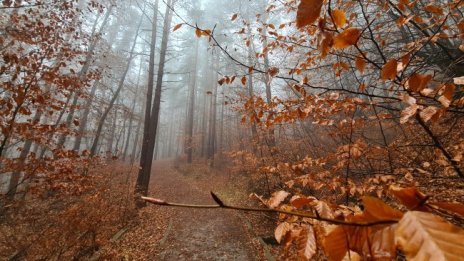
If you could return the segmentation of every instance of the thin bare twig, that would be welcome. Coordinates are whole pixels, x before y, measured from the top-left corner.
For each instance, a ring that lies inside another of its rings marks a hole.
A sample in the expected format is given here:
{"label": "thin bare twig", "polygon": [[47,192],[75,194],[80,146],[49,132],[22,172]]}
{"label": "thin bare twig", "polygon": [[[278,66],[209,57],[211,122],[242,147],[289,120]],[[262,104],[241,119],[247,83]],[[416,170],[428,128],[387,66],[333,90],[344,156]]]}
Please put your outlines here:
{"label": "thin bare twig", "polygon": [[238,206],[234,206],[223,203],[223,202],[215,193],[211,192],[211,196],[218,205],[203,205],[180,203],[169,202],[162,200],[154,198],[148,197],[140,197],[145,201],[156,205],[177,207],[194,208],[204,208],[217,209],[221,208],[226,209],[231,209],[240,211],[263,212],[267,212],[285,214],[295,216],[303,217],[326,222],[333,224],[339,225],[354,226],[365,227],[379,225],[386,225],[398,223],[399,221],[398,219],[394,219],[378,220],[370,222],[352,222],[335,219],[326,218],[306,212],[290,211],[276,209],[264,208],[259,208]]}

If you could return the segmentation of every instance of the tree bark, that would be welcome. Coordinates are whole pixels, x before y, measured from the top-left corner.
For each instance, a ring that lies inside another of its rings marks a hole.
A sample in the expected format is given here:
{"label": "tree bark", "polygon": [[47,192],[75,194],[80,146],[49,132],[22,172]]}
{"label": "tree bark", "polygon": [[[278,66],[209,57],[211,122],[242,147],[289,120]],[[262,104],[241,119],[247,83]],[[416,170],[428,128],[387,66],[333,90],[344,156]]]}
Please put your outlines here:
{"label": "tree bark", "polygon": [[[158,69],[158,73],[155,90],[155,98],[153,102],[153,106],[150,114],[149,121],[144,123],[148,126],[148,140],[145,154],[145,158],[140,160],[144,161],[139,172],[136,185],[136,194],[147,195],[153,159],[154,149],[156,138],[159,116],[162,87],[168,42],[170,33],[170,27],[172,19],[172,12],[171,8],[172,0],[167,0],[163,31],[163,35],[161,43],[160,57]],[[139,208],[143,207],[147,204],[137,196],[136,205]]]}

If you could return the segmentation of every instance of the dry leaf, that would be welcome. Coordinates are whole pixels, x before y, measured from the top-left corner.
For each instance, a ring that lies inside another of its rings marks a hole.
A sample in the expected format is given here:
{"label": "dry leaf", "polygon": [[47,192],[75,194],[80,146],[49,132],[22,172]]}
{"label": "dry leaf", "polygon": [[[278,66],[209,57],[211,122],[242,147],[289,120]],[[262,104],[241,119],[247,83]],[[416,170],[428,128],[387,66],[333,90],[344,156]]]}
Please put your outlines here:
{"label": "dry leaf", "polygon": [[345,25],[346,21],[346,19],[345,12],[341,10],[334,10],[333,9],[332,14],[333,21],[337,27],[341,28]]}
{"label": "dry leaf", "polygon": [[357,56],[355,62],[356,68],[362,73],[363,73],[365,68],[365,63],[366,65],[364,58],[361,56]]}
{"label": "dry leaf", "polygon": [[401,113],[400,123],[403,124],[407,122],[411,117],[415,115],[418,109],[418,105],[417,104],[413,104],[408,107],[402,110]]}
{"label": "dry leaf", "polygon": [[311,260],[311,259],[316,253],[317,249],[316,238],[315,236],[313,227],[308,225],[309,226],[303,226],[303,227],[300,232],[297,245],[299,256],[304,260]]}
{"label": "dry leaf", "polygon": [[280,243],[281,241],[285,236],[292,228],[292,225],[287,222],[283,222],[279,224],[275,230],[274,235],[276,240]]}
{"label": "dry leaf", "polygon": [[323,0],[301,0],[297,10],[296,23],[297,28],[300,28],[314,23],[318,18],[320,14],[323,3]]}
{"label": "dry leaf", "polygon": [[289,194],[288,192],[284,191],[277,191],[279,192],[274,192],[268,202],[268,207],[271,208],[275,208],[279,206],[281,202],[285,200]]}
{"label": "dry leaf", "polygon": [[173,28],[173,32],[181,28],[183,24],[181,23],[182,24],[178,24]]}
{"label": "dry leaf", "polygon": [[464,230],[456,226],[449,223],[440,217],[429,213],[414,211],[410,211],[404,215],[403,219],[398,224],[395,235],[395,240],[406,256],[407,260],[462,260],[464,253]]}
{"label": "dry leaf", "polygon": [[423,75],[416,73],[414,73],[408,80],[408,89],[414,92],[420,92],[425,88],[428,83],[432,78],[432,75]]}
{"label": "dry leaf", "polygon": [[346,48],[348,47],[356,44],[361,33],[359,29],[351,27],[346,29],[341,33],[339,34],[334,38],[334,42],[333,47],[336,48]]}
{"label": "dry leaf", "polygon": [[397,63],[396,59],[392,59],[385,63],[381,71],[381,79],[384,80],[394,80],[396,76],[397,72]]}

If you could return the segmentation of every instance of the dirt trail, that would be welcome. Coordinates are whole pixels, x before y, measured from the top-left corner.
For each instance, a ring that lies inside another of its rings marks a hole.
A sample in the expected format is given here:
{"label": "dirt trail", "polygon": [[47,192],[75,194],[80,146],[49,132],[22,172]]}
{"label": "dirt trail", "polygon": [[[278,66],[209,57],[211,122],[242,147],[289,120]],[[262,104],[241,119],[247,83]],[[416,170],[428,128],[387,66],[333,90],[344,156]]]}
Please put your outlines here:
{"label": "dirt trail", "polygon": [[[169,224],[161,240],[156,246],[154,260],[258,260],[259,255],[256,251],[245,228],[237,215],[229,210],[215,209],[198,209],[174,208],[169,211]],[[151,196],[171,201],[201,204],[215,204],[207,191],[203,191],[187,181],[183,175],[174,169],[171,161],[157,161],[154,167],[156,171],[152,178],[153,184],[150,189]],[[148,206],[155,208],[166,208],[162,206]]]}

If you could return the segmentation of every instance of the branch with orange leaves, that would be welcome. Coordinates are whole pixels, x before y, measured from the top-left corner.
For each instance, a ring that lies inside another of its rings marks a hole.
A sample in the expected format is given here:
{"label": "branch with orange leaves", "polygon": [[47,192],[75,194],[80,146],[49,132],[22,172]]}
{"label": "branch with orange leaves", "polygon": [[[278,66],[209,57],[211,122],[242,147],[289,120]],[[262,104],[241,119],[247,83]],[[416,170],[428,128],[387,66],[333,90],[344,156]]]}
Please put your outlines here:
{"label": "branch with orange leaves", "polygon": [[169,202],[159,199],[148,197],[140,197],[145,201],[156,205],[176,207],[193,208],[207,208],[212,209],[216,208],[229,209],[240,211],[259,212],[275,213],[284,214],[312,219],[338,225],[352,226],[365,227],[379,225],[385,225],[398,223],[400,219],[392,219],[378,220],[370,222],[350,222],[342,220],[328,218],[322,217],[316,213],[316,215],[307,212],[293,211],[282,210],[278,209],[264,208],[259,208],[238,206],[234,206],[223,203],[223,202],[215,193],[211,192],[212,199],[218,204],[216,205],[203,205],[193,204],[179,203]]}

